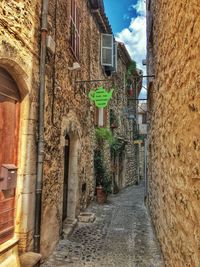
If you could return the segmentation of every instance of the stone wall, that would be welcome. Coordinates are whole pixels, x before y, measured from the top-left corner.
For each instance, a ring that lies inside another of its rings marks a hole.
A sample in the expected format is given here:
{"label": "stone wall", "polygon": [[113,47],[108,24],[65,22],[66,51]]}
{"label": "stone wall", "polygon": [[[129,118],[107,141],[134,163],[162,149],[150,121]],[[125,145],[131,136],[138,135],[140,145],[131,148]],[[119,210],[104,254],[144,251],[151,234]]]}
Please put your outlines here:
{"label": "stone wall", "polygon": [[135,121],[129,118],[128,109],[133,109],[136,115],[136,103],[135,98],[136,91],[134,91],[134,96],[130,98],[127,83],[127,75],[128,69],[131,63],[130,55],[125,54],[129,52],[127,52],[125,46],[119,42],[118,47],[118,54],[117,73],[113,76],[114,80],[115,90],[111,102],[110,107],[113,111],[117,119],[117,127],[112,129],[114,136],[120,140],[124,145],[123,151],[116,153],[116,161],[114,167],[114,178],[118,188],[120,189],[126,186],[133,184],[137,181],[138,177],[138,164],[137,147],[133,143],[134,138],[136,133],[136,125]]}
{"label": "stone wall", "polygon": [[44,175],[43,198],[42,223],[42,241],[41,245],[43,257],[46,257],[54,248],[59,238],[63,224],[62,220],[64,169],[64,155],[65,135],[69,135],[71,143],[69,158],[69,181],[68,210],[67,219],[74,220],[77,215],[80,211],[85,209],[88,204],[94,197],[94,185],[95,187],[93,162],[95,141],[94,134],[94,106],[89,100],[88,94],[91,89],[96,88],[100,84],[90,83],[76,83],[77,80],[107,79],[103,69],[100,63],[100,40],[101,36],[99,27],[88,5],[88,1],[82,0],[78,0],[77,4],[81,11],[80,18],[80,30],[81,34],[80,49],[80,64],[81,68],[73,71],[68,69],[77,60],[71,51],[69,40],[70,36],[69,28],[70,22],[70,1],[63,2],[57,1],[52,1],[50,5],[49,14],[49,33],[57,45],[55,57],[49,53],[47,59],[47,79],[45,113],[45,152]]}
{"label": "stone wall", "polygon": [[[19,88],[21,97],[20,108],[20,126],[19,135],[18,158],[18,174],[17,181],[16,204],[15,237],[8,242],[0,245],[0,260],[3,265],[1,255],[5,249],[9,254],[9,245],[13,246],[19,237],[19,251],[23,252],[28,249],[32,249],[34,224],[34,209],[35,189],[36,167],[36,141],[37,105],[38,84],[39,46],[38,42],[39,38],[40,8],[40,1],[20,1],[14,0],[6,1],[2,0],[0,6],[0,66],[6,69],[15,80]],[[17,245],[13,248],[12,256],[8,260],[12,266],[18,266],[19,262],[17,257],[18,253]]]}
{"label": "stone wall", "polygon": [[[43,182],[42,201],[41,250],[43,257],[48,256],[54,248],[59,239],[62,230],[64,167],[67,162],[64,158],[65,136],[68,135],[70,139],[69,170],[69,181],[68,218],[73,220],[82,209],[83,211],[94,196],[94,188],[95,184],[93,163],[94,147],[95,107],[89,102],[88,94],[91,89],[98,87],[100,83],[77,83],[76,80],[108,79],[100,63],[100,41],[101,35],[99,25],[89,7],[88,1],[82,0],[76,1],[81,11],[80,20],[81,29],[80,62],[81,68],[73,71],[68,69],[78,60],[74,57],[69,44],[70,26],[70,1],[54,1],[49,1],[48,30],[47,35],[50,35],[55,42],[55,55],[48,49],[46,59],[45,123],[44,146],[45,153]],[[20,237],[19,246],[20,253],[33,249],[36,167],[38,107],[39,67],[41,1],[20,1],[14,0],[6,1],[2,0],[0,10],[0,65],[9,71],[18,84],[22,98],[21,108],[19,144],[19,154],[17,196],[16,237]],[[123,109],[127,101],[123,85],[123,74],[127,65],[123,63],[120,76],[121,82],[119,97],[123,97],[118,114],[120,118],[121,135],[125,138],[128,131],[134,127],[122,116]]]}
{"label": "stone wall", "polygon": [[[181,1],[165,0],[157,1],[152,1],[150,13],[148,15],[148,29],[150,29],[150,16],[153,16],[153,29],[152,33],[148,34],[149,38],[149,74],[155,74],[155,79],[150,81],[149,90],[149,109],[150,115],[149,120],[149,158],[148,162],[149,194],[149,206],[156,229],[162,248],[167,266],[175,267],[190,266],[200,266],[200,227],[199,223],[200,209],[199,201],[200,191],[200,167],[199,163],[200,155],[200,76],[200,63],[199,59],[200,49],[199,41],[200,37],[200,31],[199,3],[197,0],[191,1]],[[150,73],[150,71],[155,71],[155,73]]]}

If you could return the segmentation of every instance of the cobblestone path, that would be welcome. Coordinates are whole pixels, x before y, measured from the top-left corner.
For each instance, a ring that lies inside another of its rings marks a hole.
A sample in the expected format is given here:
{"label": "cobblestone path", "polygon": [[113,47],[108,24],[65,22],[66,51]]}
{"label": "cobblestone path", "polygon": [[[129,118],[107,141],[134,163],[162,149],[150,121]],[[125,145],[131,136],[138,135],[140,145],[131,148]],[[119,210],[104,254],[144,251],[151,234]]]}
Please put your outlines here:
{"label": "cobblestone path", "polygon": [[87,210],[95,213],[96,219],[94,223],[82,224],[84,223],[79,223],[72,234],[60,241],[56,250],[50,257],[47,262],[42,265],[42,267],[80,267],[84,266],[89,267],[164,267],[164,265],[160,249],[152,228],[151,222],[145,206],[143,202],[144,197],[143,195],[144,189],[142,185],[129,187],[117,194],[110,197],[107,204],[102,206],[93,203]]}

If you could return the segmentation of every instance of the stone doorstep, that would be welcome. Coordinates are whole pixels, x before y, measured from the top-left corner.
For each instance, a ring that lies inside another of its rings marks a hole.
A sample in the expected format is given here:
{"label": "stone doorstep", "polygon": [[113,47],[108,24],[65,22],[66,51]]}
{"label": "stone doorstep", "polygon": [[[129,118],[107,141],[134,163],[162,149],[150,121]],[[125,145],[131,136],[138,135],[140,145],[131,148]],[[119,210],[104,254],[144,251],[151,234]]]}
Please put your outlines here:
{"label": "stone doorstep", "polygon": [[68,236],[69,235],[72,233],[77,224],[77,219],[73,220],[66,220],[63,226],[63,231],[64,235]]}
{"label": "stone doorstep", "polygon": [[35,266],[40,262],[42,255],[37,253],[32,252],[28,252],[23,254],[20,256],[20,263],[21,267],[33,267]]}
{"label": "stone doorstep", "polygon": [[88,213],[86,212],[84,213],[85,212],[81,213],[80,214],[78,217],[78,221],[84,223],[93,223],[95,219],[95,214],[93,213]]}

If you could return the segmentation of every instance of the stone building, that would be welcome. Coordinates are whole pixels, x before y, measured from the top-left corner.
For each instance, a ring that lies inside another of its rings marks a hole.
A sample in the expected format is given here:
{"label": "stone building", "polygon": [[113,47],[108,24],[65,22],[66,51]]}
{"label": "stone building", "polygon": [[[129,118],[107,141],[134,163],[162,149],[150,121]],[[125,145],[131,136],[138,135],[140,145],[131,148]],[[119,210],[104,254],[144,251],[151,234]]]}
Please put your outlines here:
{"label": "stone building", "polygon": [[148,0],[147,7],[148,26],[147,30],[148,40],[148,75],[155,75],[155,78],[150,78],[148,87],[149,135],[148,137],[149,155],[148,161],[149,165],[148,171],[149,187],[149,206],[156,229],[162,248],[167,266],[177,267],[188,266],[200,266],[200,253],[199,249],[200,235],[199,219],[200,213],[199,197],[200,189],[200,108],[200,63],[199,59],[200,49],[200,34],[199,1],[175,1],[171,0],[165,1]]}
{"label": "stone building", "polygon": [[[104,10],[103,1],[92,0],[62,1],[21,1],[13,0],[7,1],[2,0],[0,9],[0,134],[2,142],[0,148],[0,162],[1,172],[0,189],[0,260],[4,266],[20,266],[19,255],[23,255],[22,261],[26,260],[27,251],[41,252],[43,257],[47,257],[51,253],[59,239],[64,227],[75,222],[77,216],[88,204],[94,197],[95,186],[94,175],[94,168],[95,128],[102,118],[98,117],[96,122],[96,107],[89,101],[88,93],[105,81],[105,88],[111,88],[116,70],[116,54],[115,43],[109,23]],[[119,65],[120,72],[124,72],[130,60],[124,47],[121,44],[119,50],[120,58],[126,62]],[[108,107],[108,114],[103,113],[103,125],[109,127],[108,119],[110,112]],[[131,136],[133,131],[133,122],[127,122],[123,124],[130,128]],[[30,260],[39,260],[39,254],[29,254]],[[122,101],[127,106],[127,99]]]}
{"label": "stone building", "polygon": [[[48,51],[47,58],[47,81],[45,117],[45,149],[42,210],[41,239],[41,252],[44,257],[48,255],[54,248],[62,232],[63,225],[73,224],[79,212],[85,208],[94,196],[95,185],[93,165],[95,140],[94,138],[95,120],[95,106],[90,101],[88,94],[90,90],[100,85],[90,81],[97,80],[105,80],[109,78],[110,72],[101,63],[101,33],[108,34],[108,39],[113,34],[104,11],[101,1],[87,1],[81,0],[63,3],[58,1],[50,2],[49,9],[49,34],[55,42],[55,49],[54,54]],[[72,69],[79,64],[80,68]],[[52,232],[48,226],[51,225]]]}
{"label": "stone building", "polygon": [[139,138],[141,141],[139,145],[139,165],[140,172],[139,170],[140,176],[140,178],[143,179],[145,178],[145,174],[146,170],[145,161],[146,153],[145,148],[146,150],[145,144],[147,136],[147,103],[145,102],[143,102],[138,105],[138,120],[139,134]]}
{"label": "stone building", "polygon": [[118,147],[112,155],[112,164],[114,187],[114,191],[121,189],[126,186],[136,183],[138,180],[139,171],[138,152],[138,146],[134,144],[134,139],[137,139],[137,100],[139,93],[141,89],[141,82],[137,84],[137,89],[134,81],[134,75],[140,79],[140,75],[137,70],[135,65],[133,68],[134,63],[131,59],[126,48],[124,44],[119,42],[118,45],[118,53],[117,72],[113,76],[115,87],[115,94],[114,94],[110,104],[110,126],[112,130],[113,134],[118,140]]}
{"label": "stone building", "polygon": [[138,118],[139,134],[140,136],[145,138],[147,134],[147,103],[145,102],[141,102],[143,103],[139,103],[138,108]]}
{"label": "stone building", "polygon": [[[0,114],[1,122],[0,131],[1,141],[0,154],[1,176],[4,180],[1,179],[0,194],[0,261],[3,266],[19,266],[18,251],[18,247],[22,252],[32,244],[34,225],[35,181],[36,177],[36,133],[39,79],[39,36],[40,12],[41,8],[40,1],[12,1],[1,1],[0,10],[0,24],[1,28],[0,33]],[[16,175],[15,167],[17,167],[17,189],[15,183]],[[9,177],[13,178],[10,183],[6,183]],[[6,164],[5,168],[1,166]],[[14,222],[14,214],[16,218]]]}

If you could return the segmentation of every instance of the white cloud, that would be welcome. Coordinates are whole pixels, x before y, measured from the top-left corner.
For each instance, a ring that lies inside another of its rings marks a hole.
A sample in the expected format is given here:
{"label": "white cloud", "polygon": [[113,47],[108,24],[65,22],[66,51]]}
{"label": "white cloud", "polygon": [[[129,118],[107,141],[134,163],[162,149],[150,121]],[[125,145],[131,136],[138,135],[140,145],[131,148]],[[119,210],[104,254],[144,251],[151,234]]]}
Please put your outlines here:
{"label": "white cloud", "polygon": [[129,27],[124,29],[119,33],[116,34],[116,37],[117,41],[121,41],[121,42],[125,43],[126,47],[130,54],[133,60],[135,60],[138,68],[142,69],[144,73],[146,73],[146,69],[142,64],[142,59],[146,59],[146,10],[144,0],[138,0],[136,4],[131,7],[136,10],[137,14],[137,16],[132,18],[131,22]]}
{"label": "white cloud", "polygon": [[[124,29],[120,32],[116,34],[116,40],[124,43],[131,57],[135,62],[136,60],[137,66],[138,68],[143,70],[143,73],[146,74],[146,67],[142,65],[142,60],[146,58],[146,8],[144,0],[137,0],[137,3],[134,5],[132,5],[132,8],[136,10],[137,16],[132,18],[131,22],[129,27]],[[142,89],[140,96],[140,98],[144,98],[146,97],[146,93],[145,89]],[[146,85],[146,81],[144,79],[144,86]]]}
{"label": "white cloud", "polygon": [[143,0],[138,0],[136,4],[131,6],[136,10],[139,15],[145,16],[146,14],[146,10],[145,1]]}

